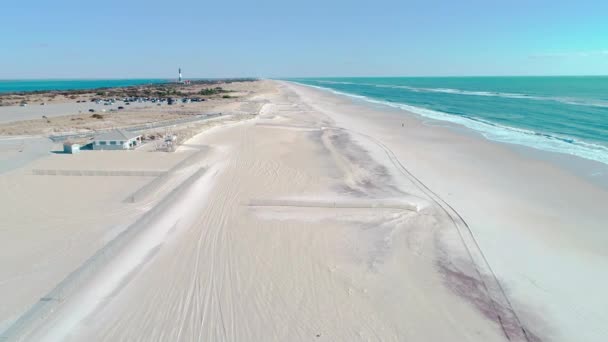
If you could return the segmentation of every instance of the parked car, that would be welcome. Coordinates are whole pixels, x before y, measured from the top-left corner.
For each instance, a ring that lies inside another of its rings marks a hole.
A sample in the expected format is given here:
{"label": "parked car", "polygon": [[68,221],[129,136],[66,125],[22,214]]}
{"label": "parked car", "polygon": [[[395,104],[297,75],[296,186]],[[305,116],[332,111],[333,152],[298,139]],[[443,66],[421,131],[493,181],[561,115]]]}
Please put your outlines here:
{"label": "parked car", "polygon": [[116,109],[121,110],[125,108],[122,106],[120,106]]}
{"label": "parked car", "polygon": [[88,111],[92,113],[96,112],[95,111],[94,109],[89,109]]}

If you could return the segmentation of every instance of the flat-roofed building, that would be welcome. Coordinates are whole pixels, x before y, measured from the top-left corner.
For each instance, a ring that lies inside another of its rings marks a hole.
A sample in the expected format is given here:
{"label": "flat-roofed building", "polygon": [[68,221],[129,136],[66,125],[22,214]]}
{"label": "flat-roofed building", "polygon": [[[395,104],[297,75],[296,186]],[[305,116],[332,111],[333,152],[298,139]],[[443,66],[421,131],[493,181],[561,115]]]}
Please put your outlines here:
{"label": "flat-roofed building", "polygon": [[102,133],[94,137],[93,144],[93,150],[120,150],[133,149],[141,144],[141,134],[134,133],[126,131],[120,129],[116,129],[111,131]]}

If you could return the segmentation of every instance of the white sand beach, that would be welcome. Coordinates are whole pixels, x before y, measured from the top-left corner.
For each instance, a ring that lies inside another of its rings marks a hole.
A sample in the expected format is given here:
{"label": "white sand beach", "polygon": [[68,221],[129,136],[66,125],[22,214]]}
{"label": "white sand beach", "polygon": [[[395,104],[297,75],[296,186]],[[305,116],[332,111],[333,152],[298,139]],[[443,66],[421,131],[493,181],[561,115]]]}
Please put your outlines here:
{"label": "white sand beach", "polygon": [[[607,341],[606,289],[608,276],[597,271],[608,268],[607,250],[608,192],[576,174],[512,148],[393,109],[358,102],[350,98],[287,82],[259,81],[261,90],[251,100],[264,105],[257,116],[250,120],[223,123],[194,136],[174,153],[126,151],[83,152],[79,155],[48,155],[0,176],[1,195],[0,240],[0,336],[13,341],[413,341]],[[125,174],[105,177],[36,174],[35,170],[76,170],[121,171]],[[142,171],[155,171],[163,175],[162,183]]]}

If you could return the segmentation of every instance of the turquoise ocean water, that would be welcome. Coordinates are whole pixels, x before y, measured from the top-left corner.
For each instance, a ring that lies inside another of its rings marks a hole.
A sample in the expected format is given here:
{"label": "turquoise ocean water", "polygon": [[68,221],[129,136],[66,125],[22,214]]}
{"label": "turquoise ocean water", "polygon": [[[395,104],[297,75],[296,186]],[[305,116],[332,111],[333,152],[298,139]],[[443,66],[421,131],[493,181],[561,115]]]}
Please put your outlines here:
{"label": "turquoise ocean water", "polygon": [[608,76],[586,77],[457,77],[435,78],[301,78],[288,80],[323,88],[370,102],[383,104],[413,112],[424,117],[460,124],[479,132],[491,140],[527,146],[542,150],[569,154],[608,164]]}
{"label": "turquoise ocean water", "polygon": [[168,82],[168,80],[164,79],[98,79],[94,80],[0,80],[0,93],[15,92],[28,92],[35,91],[58,90],[72,90],[91,89],[111,87],[119,87]]}

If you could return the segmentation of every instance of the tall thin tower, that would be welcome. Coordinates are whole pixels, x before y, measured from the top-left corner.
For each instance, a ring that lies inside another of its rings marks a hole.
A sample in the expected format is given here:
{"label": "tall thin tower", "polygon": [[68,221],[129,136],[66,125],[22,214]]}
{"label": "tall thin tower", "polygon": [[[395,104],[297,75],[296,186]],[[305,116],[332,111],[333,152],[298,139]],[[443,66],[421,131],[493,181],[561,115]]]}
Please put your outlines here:
{"label": "tall thin tower", "polygon": [[179,76],[179,83],[183,82],[182,81],[182,77],[181,66],[178,70]]}

